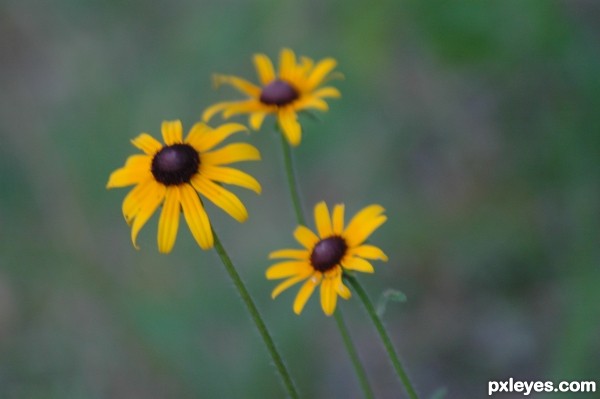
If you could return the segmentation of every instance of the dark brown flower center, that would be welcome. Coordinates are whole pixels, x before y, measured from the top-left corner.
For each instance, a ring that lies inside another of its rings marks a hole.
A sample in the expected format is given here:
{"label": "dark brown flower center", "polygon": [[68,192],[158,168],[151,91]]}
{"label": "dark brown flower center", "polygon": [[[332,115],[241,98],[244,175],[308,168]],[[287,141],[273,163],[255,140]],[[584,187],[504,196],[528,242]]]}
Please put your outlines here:
{"label": "dark brown flower center", "polygon": [[186,144],[176,144],[164,147],[153,157],[151,169],[152,173],[157,181],[165,185],[176,185],[189,182],[191,178],[198,170],[200,163],[200,158],[198,152],[192,147]]}
{"label": "dark brown flower center", "polygon": [[281,80],[274,80],[263,88],[260,97],[260,101],[265,104],[270,105],[275,105],[279,106],[288,104],[295,100],[299,97],[299,93],[297,91],[293,86],[286,82]]}
{"label": "dark brown flower center", "polygon": [[331,269],[335,266],[340,263],[348,248],[346,243],[343,238],[336,236],[335,236],[320,240],[314,247],[310,257],[311,265],[317,270],[323,272]]}

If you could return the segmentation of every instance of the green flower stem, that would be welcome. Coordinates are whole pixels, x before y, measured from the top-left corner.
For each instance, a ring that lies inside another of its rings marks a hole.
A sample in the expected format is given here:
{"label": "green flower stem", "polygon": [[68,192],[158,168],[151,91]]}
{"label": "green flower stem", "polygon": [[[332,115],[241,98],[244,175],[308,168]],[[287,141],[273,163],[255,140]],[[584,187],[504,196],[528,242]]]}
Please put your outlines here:
{"label": "green flower stem", "polygon": [[[362,388],[366,398],[371,399],[374,397],[371,389],[364,369],[361,363],[354,345],[349,334],[341,314],[338,309],[334,314],[347,351],[350,357]],[[306,225],[298,192],[297,185],[290,146],[287,141],[282,132],[278,135],[281,137],[284,159],[288,184],[296,216],[297,222],[302,225]]]}
{"label": "green flower stem", "polygon": [[417,393],[413,387],[407,374],[402,366],[398,356],[388,335],[384,326],[367,294],[359,283],[357,279],[350,275],[344,273],[343,278],[350,284],[361,300],[365,308],[377,330],[390,359],[397,374],[404,386],[408,394],[411,399],[418,399]]}
{"label": "green flower stem", "polygon": [[274,362],[289,396],[293,399],[298,399],[299,396],[292,379],[280,355],[277,350],[274,342],[256,306],[253,301],[240,276],[236,270],[231,260],[216,234],[213,230],[215,248],[230,277],[233,281],[255,324]]}
{"label": "green flower stem", "polygon": [[362,389],[366,399],[374,399],[375,397],[373,392],[367,379],[366,373],[363,367],[355,347],[354,346],[340,309],[339,308],[334,312],[334,316],[348,352],[356,371]]}
{"label": "green flower stem", "polygon": [[283,153],[286,172],[288,184],[294,208],[296,215],[297,222],[302,225],[306,225],[305,220],[297,187],[298,187],[294,169],[290,146],[285,137],[282,131],[278,133],[281,139]]}

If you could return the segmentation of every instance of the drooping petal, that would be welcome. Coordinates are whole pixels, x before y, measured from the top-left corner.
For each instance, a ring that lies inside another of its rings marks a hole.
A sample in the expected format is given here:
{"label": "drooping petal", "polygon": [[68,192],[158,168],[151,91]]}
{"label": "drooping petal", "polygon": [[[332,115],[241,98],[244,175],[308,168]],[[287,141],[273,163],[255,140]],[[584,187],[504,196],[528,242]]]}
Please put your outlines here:
{"label": "drooping petal", "polygon": [[271,297],[274,299],[282,292],[293,285],[305,279],[310,276],[313,272],[312,270],[308,270],[306,273],[302,273],[283,281],[278,285],[275,288],[272,292]]}
{"label": "drooping petal", "polygon": [[147,194],[140,203],[139,211],[136,212],[131,231],[131,237],[133,245],[137,250],[139,248],[136,243],[138,234],[141,229],[156,210],[165,197],[166,187],[158,184],[154,184],[150,193]]}
{"label": "drooping petal", "polygon": [[344,228],[344,204],[336,204],[333,209],[332,224],[333,231],[335,235],[342,235]]}
{"label": "drooping petal", "polygon": [[204,130],[204,134],[195,135],[193,143],[188,140],[188,143],[195,147],[195,149],[201,152],[207,151],[211,149],[233,134],[243,131],[247,131],[247,128],[243,125],[236,123],[227,123],[218,127],[219,128]]}
{"label": "drooping petal", "polygon": [[260,81],[263,86],[268,84],[275,79],[275,74],[272,62],[266,55],[262,54],[255,54],[253,59],[257,72]]}
{"label": "drooping petal", "polygon": [[208,179],[222,183],[235,185],[249,189],[259,194],[261,193],[261,185],[255,178],[248,174],[239,170],[233,168],[210,165],[201,165],[201,174],[205,176]]}
{"label": "drooping petal", "polygon": [[350,247],[356,246],[365,241],[372,232],[387,220],[387,217],[381,214],[386,210],[379,205],[371,205],[364,208],[355,215],[349,223],[344,233],[344,235]]}
{"label": "drooping petal", "polygon": [[235,76],[215,74],[213,77],[213,82],[217,87],[223,84],[228,84],[232,86],[251,97],[259,97],[261,90],[258,86],[244,79]]}
{"label": "drooping petal", "polygon": [[332,315],[335,310],[337,299],[337,294],[335,290],[334,284],[334,280],[330,278],[324,278],[321,283],[320,292],[321,302],[321,306],[325,314],[329,316]]}
{"label": "drooping petal", "polygon": [[310,256],[310,252],[307,250],[287,249],[280,250],[274,251],[269,254],[269,259],[287,259],[285,258],[297,259],[308,260]]}
{"label": "drooping petal", "polygon": [[300,273],[305,273],[308,269],[308,271],[312,271],[312,267],[305,261],[285,261],[273,265],[268,268],[266,272],[266,278],[270,280],[275,279],[285,278],[296,275]]}
{"label": "drooping petal", "polygon": [[379,248],[375,246],[366,244],[356,247],[348,249],[348,254],[352,256],[357,256],[362,257],[367,259],[387,261],[388,259],[387,255]]}
{"label": "drooping petal", "polygon": [[338,294],[344,299],[348,300],[351,296],[351,291],[347,288],[349,287],[345,286],[342,280],[342,274],[340,273],[336,278],[335,289]]}
{"label": "drooping petal", "polygon": [[172,249],[176,239],[178,229],[180,212],[180,198],[178,186],[167,186],[165,199],[159,221],[157,240],[159,253],[169,253]]}
{"label": "drooping petal", "polygon": [[312,294],[315,288],[319,283],[321,281],[322,277],[321,273],[314,273],[303,285],[299,291],[296,297],[294,302],[293,309],[296,314],[300,314],[302,311],[307,301]]}
{"label": "drooping petal", "polygon": [[346,269],[351,270],[368,273],[373,273],[374,269],[371,263],[364,259],[357,257],[347,256],[342,259],[342,266]]}
{"label": "drooping petal", "polygon": [[283,48],[280,53],[279,72],[279,77],[284,80],[289,80],[293,77],[296,65],[295,56],[294,52],[287,48]]}
{"label": "drooping petal", "polygon": [[299,243],[309,250],[312,250],[315,244],[319,241],[319,237],[313,232],[305,226],[298,226],[294,232],[294,236]]}
{"label": "drooping petal", "polygon": [[307,84],[308,88],[311,90],[318,86],[329,73],[336,67],[337,63],[335,59],[331,58],[327,58],[317,63],[315,67],[312,71],[308,79]]}
{"label": "drooping petal", "polygon": [[201,164],[203,163],[209,165],[221,165],[244,161],[260,160],[260,152],[253,146],[246,143],[232,143],[213,151],[204,153],[201,154]]}
{"label": "drooping petal", "polygon": [[182,124],[180,120],[175,120],[173,121],[163,121],[161,127],[162,134],[164,142],[168,145],[179,144],[183,142],[183,131]]}
{"label": "drooping petal", "polygon": [[267,114],[268,113],[262,112],[254,112],[250,115],[249,119],[249,123],[250,127],[254,130],[259,130],[261,127],[264,119]]}
{"label": "drooping petal", "polygon": [[184,184],[179,187],[183,212],[186,221],[195,240],[202,249],[209,249],[213,247],[213,235],[209,219],[205,210],[201,203],[195,190],[188,184]]}
{"label": "drooping petal", "polygon": [[192,177],[191,182],[194,188],[204,196],[239,222],[243,222],[248,218],[248,214],[246,208],[236,195],[209,180],[200,174],[197,174]]}
{"label": "drooping petal", "polygon": [[143,151],[148,155],[153,155],[157,153],[162,148],[162,144],[157,140],[148,134],[146,133],[142,133],[132,140],[131,141],[134,146]]}
{"label": "drooping petal", "polygon": [[297,115],[293,108],[289,107],[281,110],[278,115],[278,121],[281,128],[289,143],[293,146],[299,146],[301,139],[301,126],[297,120]]}
{"label": "drooping petal", "polygon": [[122,209],[123,215],[128,224],[130,223],[139,211],[143,202],[146,198],[157,190],[156,186],[158,185],[153,177],[149,177],[140,183],[127,194],[122,204]]}
{"label": "drooping petal", "polygon": [[332,228],[330,215],[326,204],[323,200],[315,206],[314,214],[315,216],[315,224],[317,229],[318,235],[322,238],[326,238],[332,235],[333,231]]}

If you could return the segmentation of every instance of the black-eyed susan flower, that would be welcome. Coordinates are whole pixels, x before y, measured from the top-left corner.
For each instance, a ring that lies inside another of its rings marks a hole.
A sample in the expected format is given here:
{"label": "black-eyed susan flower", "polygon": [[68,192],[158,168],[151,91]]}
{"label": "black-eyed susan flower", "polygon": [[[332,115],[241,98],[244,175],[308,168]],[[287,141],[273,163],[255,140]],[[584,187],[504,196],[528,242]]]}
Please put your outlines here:
{"label": "black-eyed susan flower", "polygon": [[139,231],[162,203],[162,211],[159,219],[157,240],[159,252],[169,253],[175,242],[178,229],[180,213],[182,212],[193,236],[201,248],[208,249],[213,246],[213,236],[210,222],[198,193],[212,202],[238,221],[243,222],[248,216],[246,208],[237,196],[220,185],[224,183],[240,186],[260,193],[262,187],[253,177],[239,170],[225,166],[240,161],[260,160],[260,154],[254,146],[246,143],[232,143],[215,150],[215,147],[232,134],[246,130],[243,125],[231,123],[213,129],[203,123],[198,123],[193,126],[185,139],[183,139],[181,121],[164,121],[161,127],[164,145],[145,132],[132,140],[132,144],[145,153],[130,156],[123,167],[112,173],[107,184],[107,188],[121,187],[135,185],[123,201],[122,210],[127,224],[132,224],[131,237],[134,247],[138,248],[136,242]]}
{"label": "black-eyed susan flower", "polygon": [[272,291],[272,298],[276,297],[283,291],[295,284],[305,280],[294,301],[293,310],[299,315],[316,287],[320,284],[321,307],[326,315],[332,315],[335,310],[338,295],[345,299],[350,299],[351,293],[342,280],[343,271],[353,271],[373,273],[374,269],[369,260],[380,260],[387,261],[387,256],[380,248],[365,243],[368,237],[387,220],[384,208],[378,205],[370,205],[358,212],[344,228],[344,204],[335,205],[331,217],[326,202],[321,202],[315,206],[314,212],[317,234],[304,226],[297,227],[293,236],[305,249],[285,249],[272,252],[269,256],[270,259],[288,259],[268,267],[266,274],[267,279],[286,279]]}
{"label": "black-eyed susan flower", "polygon": [[301,140],[301,127],[297,119],[297,112],[314,109],[324,111],[328,111],[328,105],[324,98],[339,98],[341,93],[335,88],[330,86],[319,87],[327,80],[335,74],[331,74],[338,63],[332,58],[326,58],[316,63],[312,59],[302,56],[298,63],[294,52],[289,49],[282,49],[280,53],[279,68],[277,75],[270,59],[265,54],[254,54],[254,62],[261,85],[256,85],[244,79],[234,76],[216,74],[214,78],[215,85],[229,84],[248,96],[246,100],[217,103],[204,111],[203,118],[206,122],[217,113],[222,112],[224,119],[239,114],[249,114],[249,124],[255,130],[259,130],[266,115],[275,113],[280,128],[290,144],[297,146]]}

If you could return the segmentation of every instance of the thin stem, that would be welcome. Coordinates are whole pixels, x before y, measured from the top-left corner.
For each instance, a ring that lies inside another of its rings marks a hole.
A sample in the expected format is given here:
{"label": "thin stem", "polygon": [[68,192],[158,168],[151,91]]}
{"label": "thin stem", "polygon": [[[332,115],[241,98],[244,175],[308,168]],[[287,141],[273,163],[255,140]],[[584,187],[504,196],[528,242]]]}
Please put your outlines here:
{"label": "thin stem", "polygon": [[[334,314],[347,351],[352,361],[353,365],[361,386],[367,399],[371,399],[374,397],[371,389],[364,369],[359,358],[355,347],[352,341],[342,317],[339,308]],[[297,187],[297,182],[295,178],[295,174],[290,146],[283,134],[279,134],[281,137],[287,180],[296,216],[297,222],[302,225],[306,225],[304,215],[302,209]]]}
{"label": "thin stem", "polygon": [[294,169],[290,146],[283,134],[280,132],[283,154],[288,184],[290,191],[291,197],[296,215],[297,222],[302,225],[306,224],[302,209],[301,203],[297,187],[297,182]]}
{"label": "thin stem", "polygon": [[377,330],[390,359],[397,374],[404,386],[408,394],[411,399],[418,399],[417,393],[413,387],[407,374],[402,366],[398,356],[388,335],[384,326],[367,294],[357,280],[352,275],[344,274],[343,278],[350,284],[359,297]]}
{"label": "thin stem", "polygon": [[349,332],[345,323],[340,309],[339,308],[334,312],[334,316],[348,352],[354,367],[364,394],[366,399],[374,399],[374,395],[367,378],[366,373],[361,363],[360,359],[351,339]]}
{"label": "thin stem", "polygon": [[257,308],[252,299],[241,278],[215,232],[213,230],[215,248],[230,277],[233,281],[255,324],[267,348],[278,371],[289,396],[294,399],[298,399],[299,396],[292,379],[280,355],[277,350],[274,342]]}

